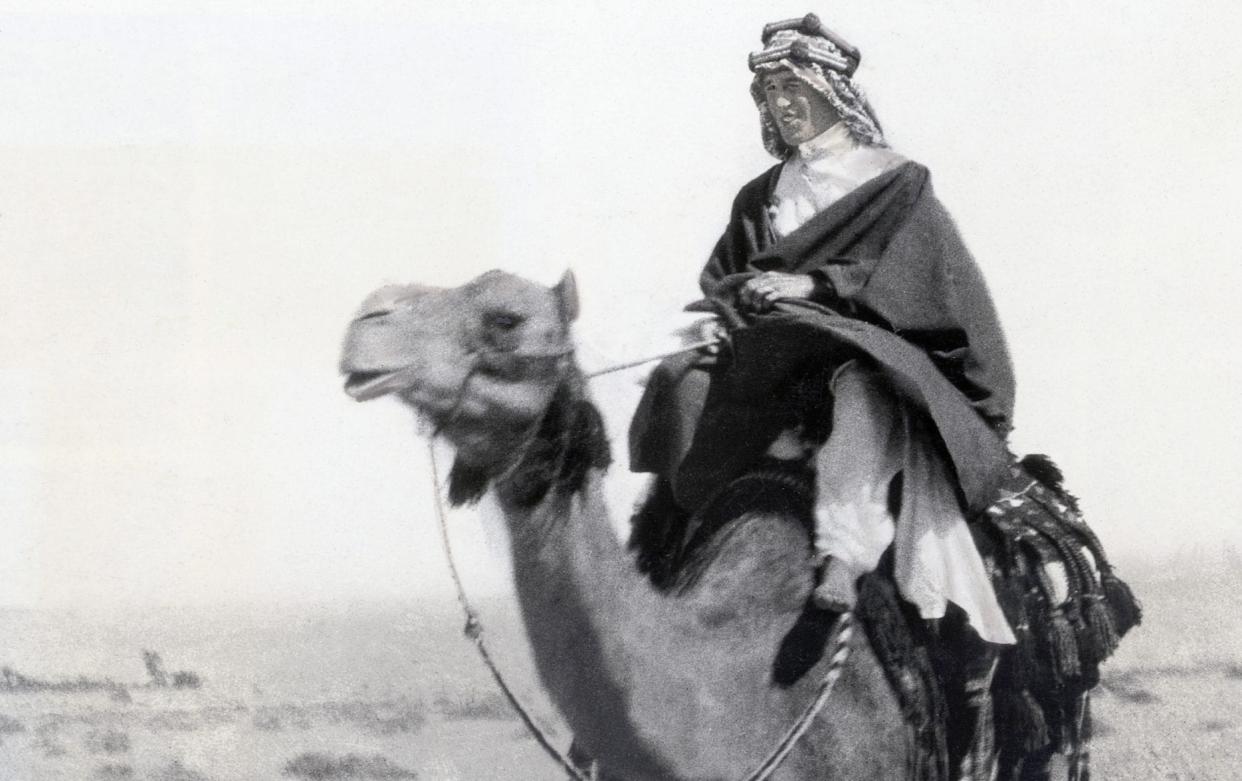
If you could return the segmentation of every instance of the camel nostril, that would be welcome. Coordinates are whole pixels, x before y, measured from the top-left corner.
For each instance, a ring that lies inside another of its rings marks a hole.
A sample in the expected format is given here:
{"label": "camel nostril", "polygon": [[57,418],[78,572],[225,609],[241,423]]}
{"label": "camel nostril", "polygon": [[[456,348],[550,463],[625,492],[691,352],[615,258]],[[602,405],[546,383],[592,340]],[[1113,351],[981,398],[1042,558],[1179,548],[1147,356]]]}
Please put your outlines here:
{"label": "camel nostril", "polygon": [[367,312],[362,314],[355,318],[355,322],[363,322],[361,321],[376,319],[390,314],[393,310],[385,308]]}
{"label": "camel nostril", "polygon": [[349,388],[361,386],[384,375],[384,372],[349,372],[346,377],[346,387]]}

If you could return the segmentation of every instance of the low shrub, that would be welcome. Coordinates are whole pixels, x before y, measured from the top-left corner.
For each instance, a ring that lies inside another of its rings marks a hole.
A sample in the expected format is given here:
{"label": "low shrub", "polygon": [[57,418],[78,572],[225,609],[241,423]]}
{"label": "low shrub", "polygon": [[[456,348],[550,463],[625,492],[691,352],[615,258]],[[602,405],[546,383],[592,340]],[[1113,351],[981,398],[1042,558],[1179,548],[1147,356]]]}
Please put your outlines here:
{"label": "low shrub", "polygon": [[371,734],[386,735],[413,733],[421,729],[426,720],[425,707],[421,702],[404,698],[374,702],[356,700],[324,703],[321,713],[330,723],[337,724],[349,722]]}
{"label": "low shrub", "polygon": [[450,719],[491,720],[509,720],[517,718],[512,706],[502,693],[495,691],[481,693],[472,691],[452,697],[444,695],[436,699],[435,704],[436,711]]}
{"label": "low shrub", "polygon": [[172,687],[178,689],[199,689],[202,684],[201,678],[197,673],[190,671],[178,671],[173,673],[172,678]]}
{"label": "low shrub", "polygon": [[174,759],[171,763],[157,771],[151,776],[152,781],[209,781],[207,776],[182,764],[180,760]]}
{"label": "low shrub", "polygon": [[130,739],[128,734],[118,730],[109,729],[107,730],[93,730],[87,733],[85,739],[85,745],[90,753],[99,754],[119,754],[128,752],[130,748]]}
{"label": "low shrub", "polygon": [[274,732],[283,730],[284,726],[280,714],[274,709],[261,709],[252,717],[252,723],[256,730],[267,732]]}
{"label": "low shrub", "polygon": [[162,710],[154,713],[146,719],[146,725],[151,731],[193,732],[203,726],[201,714],[186,710]]}
{"label": "low shrub", "polygon": [[50,681],[27,676],[6,665],[0,669],[0,692],[11,692],[15,693],[51,691],[58,692],[91,692],[116,689],[120,685],[109,679],[96,679],[81,675],[75,678]]}
{"label": "low shrub", "polygon": [[339,757],[317,752],[306,752],[285,763],[283,771],[284,775],[319,781],[334,779],[417,779],[417,773],[401,767],[379,754],[366,756],[355,754],[349,754]]}

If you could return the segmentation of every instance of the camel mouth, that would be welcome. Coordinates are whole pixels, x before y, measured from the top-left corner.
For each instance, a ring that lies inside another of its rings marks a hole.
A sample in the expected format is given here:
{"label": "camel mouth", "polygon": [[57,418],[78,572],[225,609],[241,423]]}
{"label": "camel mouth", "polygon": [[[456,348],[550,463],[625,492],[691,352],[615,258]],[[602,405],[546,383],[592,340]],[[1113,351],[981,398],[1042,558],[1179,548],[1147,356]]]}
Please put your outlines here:
{"label": "camel mouth", "polygon": [[356,401],[363,402],[383,396],[401,389],[400,371],[356,371],[347,374],[344,387],[345,392]]}

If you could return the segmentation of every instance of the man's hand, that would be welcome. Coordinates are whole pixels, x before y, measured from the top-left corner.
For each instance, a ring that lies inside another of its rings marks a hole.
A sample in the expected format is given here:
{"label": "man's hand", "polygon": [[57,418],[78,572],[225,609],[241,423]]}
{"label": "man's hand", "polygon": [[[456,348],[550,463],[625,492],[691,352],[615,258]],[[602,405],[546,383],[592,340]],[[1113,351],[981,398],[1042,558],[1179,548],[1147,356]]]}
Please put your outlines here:
{"label": "man's hand", "polygon": [[739,301],[743,308],[758,312],[764,312],[770,310],[776,301],[793,298],[810,299],[816,287],[815,279],[808,275],[801,275],[778,272],[764,272],[746,282],[739,291]]}
{"label": "man's hand", "polygon": [[723,323],[717,318],[712,318],[702,322],[699,327],[699,341],[715,340],[711,343],[699,348],[704,354],[715,355],[719,353],[721,344],[727,341],[729,334]]}

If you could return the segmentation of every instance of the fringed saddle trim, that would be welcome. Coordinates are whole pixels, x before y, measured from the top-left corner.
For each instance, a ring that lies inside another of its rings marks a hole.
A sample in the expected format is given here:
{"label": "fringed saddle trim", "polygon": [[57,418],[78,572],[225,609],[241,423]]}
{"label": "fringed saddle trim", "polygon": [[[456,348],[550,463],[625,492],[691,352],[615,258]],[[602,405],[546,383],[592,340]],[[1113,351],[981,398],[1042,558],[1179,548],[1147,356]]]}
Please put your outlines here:
{"label": "fringed saddle trim", "polygon": [[[1085,693],[1098,682],[1098,665],[1114,652],[1122,636],[1141,620],[1141,609],[1127,586],[1115,574],[1098,539],[1079,514],[1077,500],[1060,486],[1060,470],[1045,457],[1028,458],[1015,464],[1001,498],[975,520],[977,536],[990,541],[989,563],[998,597],[1017,637],[1016,647],[1003,656],[992,690],[996,710],[1002,774],[1019,765],[1027,755],[1050,747],[1073,754],[1083,744],[1082,725]],[[1060,593],[1049,572],[1051,568],[1064,568],[1065,592]]]}
{"label": "fringed saddle trim", "polygon": [[929,655],[921,620],[908,608],[899,595],[891,573],[891,554],[886,554],[877,570],[863,577],[859,583],[857,614],[883,670],[899,701],[912,748],[906,781],[946,781],[950,778],[947,739],[947,706],[944,693]]}

